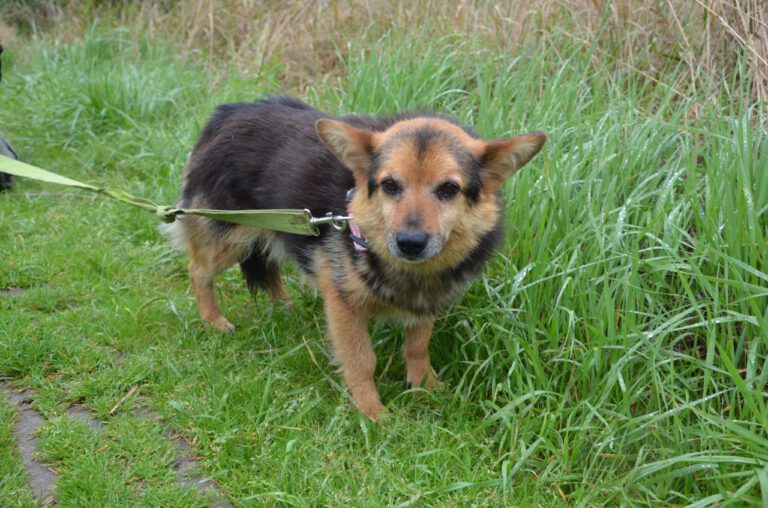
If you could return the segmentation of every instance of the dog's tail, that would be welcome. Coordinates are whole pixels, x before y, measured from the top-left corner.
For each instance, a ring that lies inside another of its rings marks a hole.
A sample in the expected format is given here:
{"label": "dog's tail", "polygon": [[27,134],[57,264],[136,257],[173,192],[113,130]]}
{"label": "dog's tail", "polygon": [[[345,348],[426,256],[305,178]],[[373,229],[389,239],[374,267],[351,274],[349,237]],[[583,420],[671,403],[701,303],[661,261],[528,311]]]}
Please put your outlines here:
{"label": "dog's tail", "polygon": [[268,234],[255,244],[249,254],[239,264],[249,290],[253,295],[260,289],[267,290],[273,297],[282,293],[282,276],[281,263],[284,258],[284,250],[281,242],[272,235]]}
{"label": "dog's tail", "polygon": [[277,265],[269,262],[267,258],[257,250],[253,250],[250,255],[239,263],[242,272],[249,290],[253,295],[260,289],[268,290],[268,286],[267,282],[272,272],[276,269]]}

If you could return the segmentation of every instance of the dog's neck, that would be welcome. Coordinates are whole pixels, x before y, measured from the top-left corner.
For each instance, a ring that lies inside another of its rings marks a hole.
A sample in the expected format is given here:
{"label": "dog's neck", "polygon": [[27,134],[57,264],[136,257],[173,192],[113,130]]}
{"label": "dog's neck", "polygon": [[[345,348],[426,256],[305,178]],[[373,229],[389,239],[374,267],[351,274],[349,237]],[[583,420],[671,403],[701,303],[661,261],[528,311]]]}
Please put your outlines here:
{"label": "dog's neck", "polygon": [[347,214],[350,218],[348,225],[350,231],[349,236],[353,243],[353,245],[356,251],[362,253],[370,253],[370,247],[365,236],[358,226],[354,221],[354,218],[350,210],[349,206],[355,191],[354,187],[347,191],[346,197],[347,209]]}
{"label": "dog's neck", "polygon": [[436,315],[443,311],[453,303],[487,262],[490,256],[500,242],[502,235],[502,225],[500,221],[495,228],[484,236],[476,248],[466,258],[456,265],[436,272],[418,272],[401,265],[394,265],[384,259],[374,251],[353,257],[353,262],[358,275],[366,284],[369,290],[379,299],[389,305],[419,316]]}

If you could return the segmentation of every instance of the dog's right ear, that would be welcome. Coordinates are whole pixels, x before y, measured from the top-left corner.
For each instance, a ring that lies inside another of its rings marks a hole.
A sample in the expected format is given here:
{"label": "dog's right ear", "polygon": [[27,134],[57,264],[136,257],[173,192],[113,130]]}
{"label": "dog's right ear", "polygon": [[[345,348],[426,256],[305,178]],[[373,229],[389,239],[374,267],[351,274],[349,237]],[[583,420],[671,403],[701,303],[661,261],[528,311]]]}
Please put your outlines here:
{"label": "dog's right ear", "polygon": [[486,190],[490,192],[496,192],[501,185],[504,179],[511,177],[533,158],[542,148],[547,138],[543,132],[533,132],[505,139],[492,141],[486,143],[481,159],[483,167],[483,179]]}
{"label": "dog's right ear", "polygon": [[373,149],[373,133],[369,131],[358,129],[344,122],[330,119],[320,119],[315,124],[316,130],[319,136],[342,163],[360,177],[367,178],[367,174]]}

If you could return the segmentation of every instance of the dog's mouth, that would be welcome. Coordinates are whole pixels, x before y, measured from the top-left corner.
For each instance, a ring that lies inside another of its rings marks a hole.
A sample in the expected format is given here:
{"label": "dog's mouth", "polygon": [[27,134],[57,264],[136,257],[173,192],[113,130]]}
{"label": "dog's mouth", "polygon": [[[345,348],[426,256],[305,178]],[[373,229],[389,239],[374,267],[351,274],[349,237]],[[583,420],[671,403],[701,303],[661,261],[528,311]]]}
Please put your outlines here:
{"label": "dog's mouth", "polygon": [[420,263],[429,260],[441,252],[444,244],[444,239],[438,235],[430,235],[423,232],[402,232],[396,233],[388,230],[387,237],[387,247],[393,255],[402,260],[409,263]]}

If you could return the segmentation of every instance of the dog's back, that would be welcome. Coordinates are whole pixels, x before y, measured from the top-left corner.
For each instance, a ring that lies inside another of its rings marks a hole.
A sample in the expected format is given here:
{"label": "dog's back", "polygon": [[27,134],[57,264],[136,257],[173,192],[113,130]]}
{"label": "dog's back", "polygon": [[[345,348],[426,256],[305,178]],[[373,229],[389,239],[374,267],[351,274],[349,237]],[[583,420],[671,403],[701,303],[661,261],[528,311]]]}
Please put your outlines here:
{"label": "dog's back", "polygon": [[[185,172],[184,204],[203,201],[205,206],[217,209],[309,208],[319,216],[327,212],[342,213],[344,205],[343,191],[353,185],[353,179],[321,141],[314,130],[315,122],[326,115],[294,98],[279,96],[252,103],[238,103],[222,105],[218,108],[205,128],[193,152]],[[329,197],[337,195],[336,190],[342,190],[340,199],[329,201]]]}

